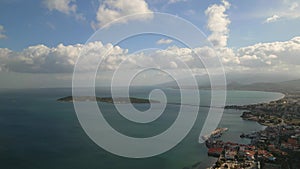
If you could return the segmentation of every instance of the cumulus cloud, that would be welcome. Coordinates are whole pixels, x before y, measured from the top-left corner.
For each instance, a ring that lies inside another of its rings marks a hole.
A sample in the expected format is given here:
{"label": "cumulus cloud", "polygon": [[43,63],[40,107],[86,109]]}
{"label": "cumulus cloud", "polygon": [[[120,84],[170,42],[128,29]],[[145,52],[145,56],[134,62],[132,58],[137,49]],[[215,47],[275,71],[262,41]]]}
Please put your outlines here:
{"label": "cumulus cloud", "polygon": [[0,48],[0,54],[1,64],[0,66],[2,71],[6,71],[28,73],[65,73],[69,72],[69,73],[73,71],[73,67],[76,60],[79,52],[82,47],[82,45],[65,46],[61,44],[54,48],[50,48],[44,45],[31,46],[27,48],[20,52],[15,52],[5,48]]}
{"label": "cumulus cloud", "polygon": [[6,63],[7,63],[9,58],[8,57],[12,51],[6,48],[0,48],[0,62],[1,60],[0,65],[0,71],[8,71]]}
{"label": "cumulus cloud", "polygon": [[[207,67],[218,69],[219,64],[216,64],[218,59],[222,62],[227,72],[239,72],[244,71],[255,72],[260,71],[278,73],[287,72],[291,72],[295,74],[299,73],[300,67],[300,37],[295,37],[290,40],[280,42],[264,43],[260,43],[250,46],[234,49],[226,47],[222,47],[215,49],[208,46],[199,47],[192,49],[173,46],[167,48],[145,53],[141,52],[132,54],[126,49],[110,44],[103,44],[100,42],[92,42],[84,45],[80,44],[66,46],[62,44],[52,48],[42,45],[31,46],[20,52],[16,52],[6,48],[0,48],[0,71],[22,72],[29,73],[72,73],[79,54],[80,52],[82,58],[86,58],[80,68],[80,71],[87,72],[96,68],[101,60],[99,68],[104,71],[113,71],[120,68],[129,70],[150,67],[166,69],[173,69],[182,70],[188,67],[196,72]],[[206,61],[204,66],[202,61]]]}
{"label": "cumulus cloud", "polygon": [[80,20],[84,20],[85,19],[83,15],[79,13],[77,13],[77,9],[76,0],[45,0],[43,1],[44,5],[49,9],[47,10],[53,11],[55,10],[68,15],[74,15],[76,19]]}
{"label": "cumulus cloud", "polygon": [[[98,23],[92,22],[92,26],[94,29],[105,26],[109,26],[109,23],[117,20],[120,22],[125,23],[131,20],[145,20],[150,19],[153,17],[152,12],[153,11],[149,9],[147,2],[144,0],[104,0],[104,2],[99,6],[96,17]],[[130,15],[139,14],[147,14],[148,12],[148,15],[137,15],[126,18],[122,18],[121,20],[118,20],[119,19],[122,17]]]}
{"label": "cumulus cloud", "polygon": [[227,14],[225,14],[226,10],[230,8],[230,3],[225,0],[222,0],[222,4],[219,5],[215,4],[214,4],[210,6],[206,9],[205,13],[208,18],[207,24],[207,28],[211,31],[211,35],[208,38],[208,40],[210,40],[214,46],[219,47],[224,47],[227,45],[227,41],[229,32],[229,28],[228,27],[230,23],[230,21]]}
{"label": "cumulus cloud", "polygon": [[216,49],[217,56],[220,57],[221,61],[224,65],[231,66],[235,66],[240,64],[240,60],[239,59],[236,55],[236,52],[232,49],[227,47],[224,47]]}
{"label": "cumulus cloud", "polygon": [[98,67],[98,63],[101,62],[99,68],[104,71],[112,71],[118,69],[120,64],[122,63],[122,69],[133,69],[149,67],[153,67],[167,69],[173,69],[177,68],[181,69],[187,66],[190,68],[198,68],[202,61],[197,56],[214,58],[213,48],[198,48],[192,49],[173,46],[163,50],[158,50],[148,53],[139,52],[139,53],[129,54],[127,49],[120,48],[119,46],[114,46],[110,44],[105,45],[100,42],[92,42],[84,45],[80,44],[66,46],[62,44],[52,48],[42,45],[31,46],[20,52],[15,52],[5,48],[0,48],[1,70],[4,71],[31,73],[72,73],[80,52],[83,59],[80,65],[80,71],[87,72]]}
{"label": "cumulus cloud", "polygon": [[263,43],[259,43],[251,46],[245,47],[238,49],[237,54],[240,60],[242,65],[246,66],[255,67],[259,67],[269,65],[267,66],[286,65],[300,65],[300,56],[299,58],[300,50],[300,37],[296,37],[288,41],[281,42]]}
{"label": "cumulus cloud", "polygon": [[3,25],[0,25],[0,39],[4,39],[8,37],[4,34],[5,32],[5,30]]}
{"label": "cumulus cloud", "polygon": [[173,40],[169,39],[161,39],[156,42],[156,43],[160,45],[161,44],[169,44],[173,42]]}
{"label": "cumulus cloud", "polygon": [[46,6],[50,11],[55,10],[56,10],[63,13],[68,14],[73,13],[71,12],[76,12],[77,6],[75,4],[71,4],[71,2],[75,2],[75,0],[45,0],[44,3]]}

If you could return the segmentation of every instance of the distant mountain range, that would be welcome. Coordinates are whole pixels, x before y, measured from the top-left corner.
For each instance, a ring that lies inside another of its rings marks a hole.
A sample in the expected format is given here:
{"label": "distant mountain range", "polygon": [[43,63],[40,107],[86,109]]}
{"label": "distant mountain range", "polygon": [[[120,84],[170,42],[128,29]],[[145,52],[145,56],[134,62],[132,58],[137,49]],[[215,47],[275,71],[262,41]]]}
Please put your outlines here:
{"label": "distant mountain range", "polygon": [[249,84],[242,84],[233,82],[227,85],[227,89],[234,90],[253,90],[270,91],[274,91],[289,92],[293,91],[298,92],[300,92],[300,79],[296,79],[298,80],[293,80],[281,82],[276,82],[270,83],[261,82]]}
{"label": "distant mountain range", "polygon": [[[247,84],[235,81],[227,82],[227,89],[230,90],[249,90],[268,91],[289,92],[293,91],[298,92],[300,92],[300,79],[296,79],[298,80],[292,80],[280,82],[263,82],[247,83]],[[198,86],[192,86],[188,84],[183,84],[185,85],[180,87],[189,89],[193,88],[206,89],[211,89],[208,77],[202,76],[197,76],[195,78],[198,84]],[[174,88],[178,88],[177,82],[173,81],[167,83],[161,84],[161,86]],[[219,86],[220,88],[223,86]],[[184,81],[186,80],[181,80]]]}

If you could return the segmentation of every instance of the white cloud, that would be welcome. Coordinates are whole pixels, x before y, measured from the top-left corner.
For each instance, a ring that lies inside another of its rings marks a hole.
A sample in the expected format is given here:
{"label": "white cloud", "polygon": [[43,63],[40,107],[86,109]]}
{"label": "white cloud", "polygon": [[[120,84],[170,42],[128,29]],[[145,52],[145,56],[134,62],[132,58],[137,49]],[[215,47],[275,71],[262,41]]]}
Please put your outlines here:
{"label": "white cloud", "polygon": [[[254,73],[260,71],[266,72],[300,74],[300,36],[287,41],[267,43],[260,43],[250,46],[240,48],[235,50],[227,47],[220,47],[216,49],[206,46],[192,49],[173,46],[163,50],[158,50],[148,53],[139,53],[129,54],[127,50],[111,44],[104,45],[100,42],[92,42],[85,45],[79,44],[66,46],[61,44],[56,47],[50,48],[44,45],[38,45],[29,47],[20,52],[15,52],[5,48],[0,48],[0,71],[22,72],[29,73],[72,73],[76,61],[80,52],[87,51],[81,54],[83,58],[87,58],[80,69],[80,71],[88,71],[94,69],[98,66],[98,62],[103,59],[99,68],[104,71],[110,71],[118,69],[122,62],[122,69],[129,69],[129,70],[151,66],[164,69],[183,69],[187,66],[192,69],[195,69],[196,72],[205,67],[218,69],[217,60],[219,56],[224,66],[226,71],[237,72],[245,71]],[[107,58],[102,56],[109,51]],[[203,60],[205,60],[206,65],[203,65]]]}
{"label": "white cloud", "polygon": [[[5,70],[14,72],[33,73],[72,73],[75,64],[79,54],[84,58],[86,58],[81,64],[80,71],[84,72],[95,69],[100,61],[101,60],[100,70],[116,70],[121,63],[123,63],[123,69],[132,69],[151,66],[152,67],[163,68],[168,69],[183,68],[184,64],[192,68],[198,68],[202,61],[196,57],[195,52],[202,57],[210,57],[215,53],[212,53],[211,48],[201,48],[192,50],[188,48],[170,47],[164,50],[157,50],[150,53],[144,53],[128,54],[128,50],[109,44],[104,45],[100,42],[93,42],[85,45],[79,44],[66,46],[60,43],[57,47],[50,48],[44,45],[31,46],[20,52],[15,52],[5,48],[0,48],[1,70]],[[109,51],[109,54],[105,58],[104,54]]]}
{"label": "white cloud", "polygon": [[[150,10],[146,1],[144,0],[104,0],[104,2],[99,6],[96,18],[98,23],[92,22],[92,26],[94,29],[105,26],[110,26],[106,24],[108,24],[113,21],[116,21],[124,23],[128,22],[130,20],[145,20],[150,19],[153,17],[152,10]],[[143,15],[136,15],[131,17],[125,18],[120,19],[122,20],[118,20],[122,17],[130,15],[134,15],[135,14],[145,14]],[[144,15],[148,13],[150,14],[146,15]]]}
{"label": "white cloud", "polygon": [[124,50],[118,47],[114,47],[110,44],[104,45],[100,42],[94,42],[86,45],[79,44],[66,46],[60,44],[56,47],[52,48],[42,45],[31,46],[27,48],[20,52],[14,52],[4,48],[0,49],[1,67],[9,71],[15,72],[32,73],[69,73],[73,72],[74,65],[77,59],[79,54],[83,48],[89,51],[89,53],[86,53],[86,57],[89,57],[91,64],[86,63],[86,67],[83,67],[82,71],[86,71],[90,69],[89,66],[94,65],[95,61],[100,60],[103,53],[110,49],[112,50],[110,56],[110,60],[105,60],[104,63],[105,66],[104,69],[109,69],[115,65],[116,61],[124,58],[122,55],[127,53],[127,50]]}
{"label": "white cloud", "polygon": [[226,10],[230,8],[230,3],[225,0],[222,0],[222,4],[220,5],[215,4],[210,6],[206,9],[205,14],[208,16],[207,27],[211,32],[211,34],[208,38],[208,40],[210,40],[214,46],[219,47],[224,47],[227,45],[227,41],[229,32],[229,28],[228,27],[230,23],[230,21],[227,14],[225,14]]}
{"label": "white cloud", "polygon": [[195,15],[196,13],[196,11],[191,9],[187,10],[184,12],[184,15],[189,16]]}
{"label": "white cloud", "polygon": [[47,10],[53,11],[55,10],[68,15],[72,15],[75,16],[76,19],[81,20],[85,20],[84,16],[82,14],[78,13],[77,14],[77,9],[76,0],[45,0],[43,1],[44,5],[49,9]]}
{"label": "white cloud", "polygon": [[5,32],[5,30],[3,25],[0,25],[0,39],[4,39],[8,37],[4,34]]}
{"label": "white cloud", "polygon": [[279,18],[283,20],[292,19],[299,19],[300,17],[300,12],[299,14],[300,8],[299,3],[291,0],[283,0],[285,1],[281,1],[280,8],[273,10],[273,15],[265,20],[265,23],[275,22],[278,21]]}
{"label": "white cloud", "polygon": [[[255,45],[242,48],[238,49],[237,54],[243,66],[243,64],[250,67],[254,67],[265,66],[266,64],[270,66],[286,65],[290,65],[293,67],[295,67],[291,65],[300,65],[300,37],[296,37],[292,39],[291,40],[282,42],[262,43],[255,44]],[[243,62],[243,61],[247,60],[248,62],[247,63]]]}
{"label": "white cloud", "polygon": [[221,60],[221,62],[225,65],[231,66],[235,66],[240,64],[240,61],[236,55],[235,51],[233,49],[225,47],[220,48],[216,49],[217,56],[219,56]]}
{"label": "white cloud", "polygon": [[293,11],[299,7],[299,4],[296,2],[294,2],[290,5],[289,10]]}
{"label": "white cloud", "polygon": [[8,71],[6,63],[7,63],[9,58],[8,57],[12,51],[6,48],[0,48],[0,62],[1,60],[0,65],[0,72],[3,71]]}
{"label": "white cloud", "polygon": [[280,17],[278,15],[274,15],[270,17],[265,20],[265,23],[269,23],[277,21]]}
{"label": "white cloud", "polygon": [[[55,10],[56,10],[63,13],[68,14],[76,12],[77,6],[74,4],[75,0],[45,0],[44,3],[46,6],[50,11]],[[70,3],[74,2],[73,3],[73,4]]]}
{"label": "white cloud", "polygon": [[300,18],[300,12],[299,14],[300,8],[300,7],[298,3],[298,2],[293,1],[289,0],[284,0],[286,1],[283,1],[285,8],[281,11],[279,12],[282,17],[285,17],[289,19],[295,19]]}
{"label": "white cloud", "polygon": [[186,2],[188,0],[169,0],[168,3],[171,4],[181,2]]}
{"label": "white cloud", "polygon": [[158,44],[169,44],[173,42],[173,40],[169,39],[161,39],[156,42]]}

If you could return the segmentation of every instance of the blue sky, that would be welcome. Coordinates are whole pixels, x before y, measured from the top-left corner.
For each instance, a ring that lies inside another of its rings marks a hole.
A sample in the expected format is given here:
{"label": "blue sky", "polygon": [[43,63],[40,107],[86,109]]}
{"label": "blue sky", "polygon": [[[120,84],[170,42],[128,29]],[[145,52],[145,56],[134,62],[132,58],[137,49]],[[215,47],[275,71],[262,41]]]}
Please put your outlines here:
{"label": "blue sky", "polygon": [[[285,72],[295,72],[295,77],[299,70],[299,39],[300,33],[299,29],[300,25],[300,0],[275,0],[271,2],[267,0],[230,0],[226,1],[218,0],[131,0],[93,0],[89,1],[83,0],[43,0],[39,1],[29,0],[1,0],[0,5],[0,76],[7,79],[14,79],[14,73],[19,74],[24,73],[25,77],[31,77],[41,73],[52,73],[51,78],[55,79],[53,73],[60,74],[69,73],[76,59],[72,51],[80,48],[75,44],[84,44],[97,29],[114,19],[137,12],[160,12],[167,13],[184,18],[199,28],[216,45],[218,52],[227,54],[222,59],[228,73],[239,69],[242,74],[244,70],[250,71],[257,68],[272,73]],[[127,54],[125,50],[129,49],[129,53],[152,45],[153,48],[167,49],[175,46],[182,49],[179,43],[164,37],[150,36],[136,38],[139,43],[129,41],[119,44],[123,51],[122,56]],[[52,57],[56,65],[44,64],[47,57]],[[63,52],[55,52],[63,49]],[[18,75],[16,79],[23,77]]]}
{"label": "blue sky", "polygon": [[[94,31],[91,26],[91,22],[96,20],[97,7],[103,2],[99,1],[90,1],[78,0],[72,3],[77,4],[77,13],[81,13],[86,19],[80,21],[70,14],[66,14],[57,10],[49,10],[45,4],[41,1],[27,0],[6,0],[0,2],[0,24],[4,26],[6,38],[0,40],[0,46],[19,51],[31,45],[44,44],[50,47],[56,46],[57,44],[62,43],[66,45],[80,43],[84,43],[91,35]],[[230,29],[230,34],[228,46],[233,47],[238,47],[251,45],[260,42],[267,42],[288,40],[295,36],[299,35],[299,31],[300,23],[299,19],[283,19],[273,23],[265,24],[264,20],[276,13],[276,9],[279,13],[284,2],[280,0],[276,0],[271,3],[267,0],[255,0],[247,1],[231,0],[232,7],[227,12],[231,20]],[[160,1],[155,0],[153,1],[147,1],[149,8],[154,11],[170,13],[184,18],[190,21],[207,34],[210,34],[206,27],[206,17],[204,12],[209,5],[220,2],[215,0],[207,0],[203,1],[191,0],[169,4],[167,0]]]}

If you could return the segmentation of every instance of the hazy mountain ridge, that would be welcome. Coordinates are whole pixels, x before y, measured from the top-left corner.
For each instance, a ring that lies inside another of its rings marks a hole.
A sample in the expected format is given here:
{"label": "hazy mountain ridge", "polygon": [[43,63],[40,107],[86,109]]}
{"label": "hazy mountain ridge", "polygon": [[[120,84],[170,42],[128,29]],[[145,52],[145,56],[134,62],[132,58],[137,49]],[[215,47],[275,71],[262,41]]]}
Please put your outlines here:
{"label": "hazy mountain ridge", "polygon": [[[295,79],[297,80],[291,80],[279,82],[254,82],[256,83],[243,84],[240,82],[235,81],[227,82],[227,86],[226,86],[228,90],[249,90],[268,91],[288,92],[292,91],[299,92],[300,92],[300,79]],[[207,77],[196,77],[195,79],[197,80],[198,86],[192,86],[187,84],[183,86],[180,87],[184,88],[189,89],[195,88],[204,89],[211,89],[210,84],[207,79],[204,79]],[[177,82],[174,81],[170,82],[161,84],[161,86],[174,88],[178,88]],[[217,85],[216,84],[217,88],[223,88],[222,85]]]}
{"label": "hazy mountain ridge", "polygon": [[245,85],[237,83],[231,83],[227,85],[227,89],[232,90],[257,90],[270,91],[274,91],[287,92],[292,91],[299,92],[300,90],[300,79],[296,79],[298,80],[293,80],[280,82],[270,83],[261,82],[249,84]]}

